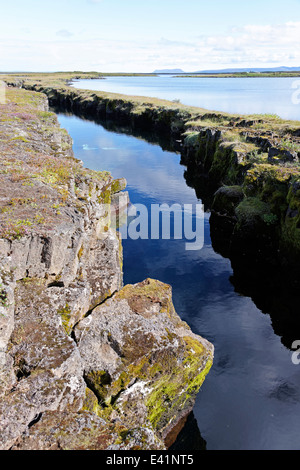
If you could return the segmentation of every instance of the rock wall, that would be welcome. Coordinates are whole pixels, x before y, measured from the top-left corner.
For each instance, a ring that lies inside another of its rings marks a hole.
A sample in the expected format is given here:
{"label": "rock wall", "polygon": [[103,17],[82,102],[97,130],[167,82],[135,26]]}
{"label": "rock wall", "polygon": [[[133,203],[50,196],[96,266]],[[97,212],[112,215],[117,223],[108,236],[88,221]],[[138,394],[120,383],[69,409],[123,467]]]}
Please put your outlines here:
{"label": "rock wall", "polygon": [[164,449],[174,441],[174,429],[179,432],[178,423],[191,411],[197,394],[212,364],[213,345],[194,334],[175,312],[172,302],[171,287],[155,280],[148,279],[136,285],[123,287],[122,268],[122,245],[111,214],[128,203],[124,180],[113,180],[109,173],[88,171],[72,154],[70,138],[58,125],[55,115],[48,112],[44,94],[7,88],[7,103],[0,108],[2,138],[0,148],[1,218],[0,248],[0,448],[45,450],[58,449],[89,449],[93,450],[116,449]]}

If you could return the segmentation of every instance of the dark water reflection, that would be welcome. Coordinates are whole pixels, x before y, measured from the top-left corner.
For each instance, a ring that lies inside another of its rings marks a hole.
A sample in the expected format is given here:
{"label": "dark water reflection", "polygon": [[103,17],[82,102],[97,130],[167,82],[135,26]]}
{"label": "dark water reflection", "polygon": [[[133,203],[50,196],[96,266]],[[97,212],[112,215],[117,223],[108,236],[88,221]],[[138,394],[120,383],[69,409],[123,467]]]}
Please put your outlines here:
{"label": "dark water reflection", "polygon": [[197,421],[193,413],[191,413],[188,418],[185,426],[183,430],[179,434],[176,441],[170,448],[171,451],[177,451],[175,452],[185,451],[206,450],[206,441],[202,437],[199,430]]}
{"label": "dark water reflection", "polygon": [[[124,283],[136,283],[148,277],[155,278],[172,285],[175,308],[183,320],[187,321],[195,333],[202,335],[215,345],[215,362],[198,396],[194,410],[194,415],[201,433],[200,438],[190,420],[179,445],[185,446],[187,441],[193,450],[192,437],[198,448],[217,449],[299,449],[300,413],[300,366],[292,364],[287,335],[284,346],[279,335],[274,333],[271,317],[262,313],[273,313],[268,311],[269,301],[261,310],[262,300],[257,301],[254,287],[248,290],[246,277],[238,279],[232,269],[230,261],[213,249],[210,233],[210,215],[206,212],[204,228],[204,248],[199,251],[185,251],[185,240],[124,240]],[[159,142],[163,148],[158,145],[156,136],[147,136],[148,142],[142,139],[142,135],[130,136],[124,133],[128,129],[115,127],[110,123],[97,123],[59,113],[59,122],[73,136],[75,156],[83,161],[85,166],[97,170],[109,170],[115,178],[124,176],[128,182],[128,189],[132,204],[142,203],[149,207],[151,203],[184,204],[196,204],[201,193],[188,186],[185,180],[186,168],[180,165],[180,154],[173,152],[162,138]],[[286,326],[289,339],[294,340],[300,339],[299,330]]]}

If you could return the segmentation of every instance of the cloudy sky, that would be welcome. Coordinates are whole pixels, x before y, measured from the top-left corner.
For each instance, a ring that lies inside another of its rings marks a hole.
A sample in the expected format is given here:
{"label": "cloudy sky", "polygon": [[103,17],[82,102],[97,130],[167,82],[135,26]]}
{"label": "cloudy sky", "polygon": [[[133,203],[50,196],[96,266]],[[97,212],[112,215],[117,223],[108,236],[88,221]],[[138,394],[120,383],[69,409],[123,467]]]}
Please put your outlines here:
{"label": "cloudy sky", "polygon": [[229,67],[255,67],[300,66],[300,0],[251,0],[246,1],[232,0],[129,0],[15,0],[11,2],[0,2],[0,71],[62,71],[73,70],[113,72],[150,72],[158,68],[180,68],[188,72],[206,69],[219,69]]}

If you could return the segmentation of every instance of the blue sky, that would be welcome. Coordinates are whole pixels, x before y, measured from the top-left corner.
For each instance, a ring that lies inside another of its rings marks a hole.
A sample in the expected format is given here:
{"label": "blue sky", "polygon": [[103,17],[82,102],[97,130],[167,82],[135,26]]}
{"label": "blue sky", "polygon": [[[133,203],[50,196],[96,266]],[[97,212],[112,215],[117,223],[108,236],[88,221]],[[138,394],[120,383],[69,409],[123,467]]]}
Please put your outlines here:
{"label": "blue sky", "polygon": [[210,68],[217,69],[228,67],[274,67],[279,65],[300,66],[300,0],[254,0],[241,2],[237,0],[150,0],[146,2],[139,0],[16,0],[0,4],[1,29],[0,34],[0,71],[22,70],[26,71],[91,70],[110,72],[150,72],[157,68],[183,68],[186,72]]}

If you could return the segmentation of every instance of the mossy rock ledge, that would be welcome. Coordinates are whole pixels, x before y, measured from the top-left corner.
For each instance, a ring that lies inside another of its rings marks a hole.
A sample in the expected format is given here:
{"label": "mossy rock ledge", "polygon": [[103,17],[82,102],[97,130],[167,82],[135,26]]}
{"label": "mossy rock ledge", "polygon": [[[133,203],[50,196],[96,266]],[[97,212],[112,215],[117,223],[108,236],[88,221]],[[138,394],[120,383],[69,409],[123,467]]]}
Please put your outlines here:
{"label": "mossy rock ledge", "polygon": [[192,410],[196,396],[212,364],[213,358],[213,346],[206,340],[192,333],[188,325],[179,318],[172,303],[172,291],[170,286],[155,280],[147,279],[141,283],[126,286],[103,304],[95,309],[89,317],[81,321],[75,329],[75,337],[84,365],[84,375],[89,388],[94,392],[103,413],[107,416],[117,416],[128,429],[143,427],[150,428],[166,443],[170,443],[173,428]]}
{"label": "mossy rock ledge", "polygon": [[[208,341],[193,333],[186,323],[176,314],[172,301],[172,291],[170,286],[156,280],[148,279],[140,283],[126,286],[93,310],[90,315],[78,322],[73,331],[73,339],[68,335],[56,310],[59,302],[64,302],[56,287],[48,288],[46,282],[41,280],[18,281],[15,291],[15,326],[7,347],[15,379],[12,386],[2,394],[0,406],[1,448],[16,450],[164,450],[173,443],[186,418],[193,408],[196,396],[212,365],[214,349]],[[70,312],[74,306],[70,301]]]}

